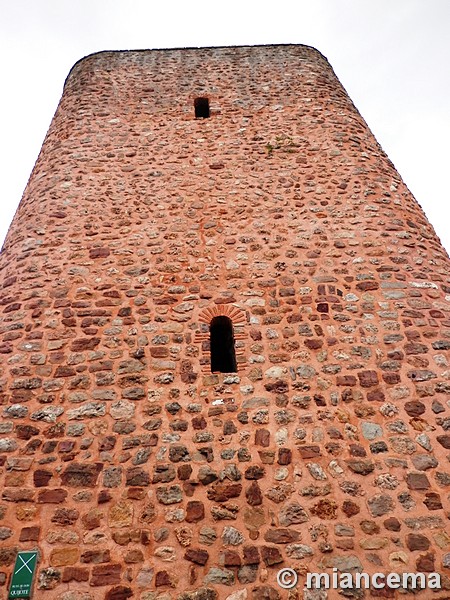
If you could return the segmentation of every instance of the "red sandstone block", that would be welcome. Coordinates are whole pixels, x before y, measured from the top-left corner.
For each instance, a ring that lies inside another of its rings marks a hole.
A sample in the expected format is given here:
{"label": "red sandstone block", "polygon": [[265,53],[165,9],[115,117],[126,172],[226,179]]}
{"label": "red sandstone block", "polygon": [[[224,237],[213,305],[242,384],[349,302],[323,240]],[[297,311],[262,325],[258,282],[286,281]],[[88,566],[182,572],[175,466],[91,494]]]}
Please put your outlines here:
{"label": "red sandstone block", "polygon": [[91,574],[90,585],[95,586],[99,586],[112,585],[120,583],[120,577],[122,569],[122,565],[118,564],[111,563],[109,564],[94,566]]}
{"label": "red sandstone block", "polygon": [[20,542],[33,541],[38,541],[39,539],[40,532],[41,528],[38,526],[31,526],[29,527],[23,527],[21,530],[19,540]]}

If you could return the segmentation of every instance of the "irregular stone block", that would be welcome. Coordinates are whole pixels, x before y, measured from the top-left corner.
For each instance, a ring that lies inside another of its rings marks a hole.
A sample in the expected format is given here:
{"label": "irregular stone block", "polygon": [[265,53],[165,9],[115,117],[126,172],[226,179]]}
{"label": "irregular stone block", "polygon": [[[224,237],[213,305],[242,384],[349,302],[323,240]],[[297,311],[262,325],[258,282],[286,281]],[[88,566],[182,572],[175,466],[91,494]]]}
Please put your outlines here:
{"label": "irregular stone block", "polygon": [[99,586],[112,585],[120,583],[120,579],[122,568],[120,564],[109,563],[111,564],[100,565],[96,565],[93,567],[90,581],[90,585],[95,586]]}
{"label": "irregular stone block", "polygon": [[103,463],[79,463],[73,462],[68,465],[61,475],[62,484],[71,487],[95,487],[99,474],[103,467]]}

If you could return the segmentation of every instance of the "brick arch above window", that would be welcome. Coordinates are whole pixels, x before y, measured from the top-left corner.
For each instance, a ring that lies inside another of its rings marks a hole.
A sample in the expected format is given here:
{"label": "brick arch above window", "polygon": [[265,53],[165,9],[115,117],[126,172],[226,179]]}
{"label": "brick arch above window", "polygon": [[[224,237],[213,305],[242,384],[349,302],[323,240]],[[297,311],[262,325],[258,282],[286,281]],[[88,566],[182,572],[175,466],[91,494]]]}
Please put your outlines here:
{"label": "brick arch above window", "polygon": [[209,325],[214,318],[222,316],[228,317],[232,321],[235,346],[235,350],[238,369],[238,373],[242,373],[247,365],[246,357],[247,353],[246,342],[248,335],[245,327],[248,321],[246,312],[237,306],[230,304],[220,304],[207,307],[201,310],[198,317],[199,323],[202,325],[201,330],[196,332],[195,337],[195,342],[200,344],[201,352],[201,368],[202,372],[210,372],[211,360],[211,355],[209,346],[210,338]]}
{"label": "brick arch above window", "polygon": [[220,316],[225,316],[229,318],[233,323],[235,325],[246,323],[247,319],[246,317],[246,313],[240,308],[230,304],[221,304],[208,307],[202,310],[199,315],[199,321],[202,323],[210,323],[213,318]]}

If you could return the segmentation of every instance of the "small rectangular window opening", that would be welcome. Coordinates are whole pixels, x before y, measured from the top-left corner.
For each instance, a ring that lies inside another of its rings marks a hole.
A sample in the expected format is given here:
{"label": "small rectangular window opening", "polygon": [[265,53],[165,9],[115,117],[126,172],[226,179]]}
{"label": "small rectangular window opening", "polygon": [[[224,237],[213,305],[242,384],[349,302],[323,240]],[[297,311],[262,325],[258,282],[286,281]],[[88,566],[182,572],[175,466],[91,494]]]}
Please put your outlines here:
{"label": "small rectangular window opening", "polygon": [[194,100],[195,116],[197,118],[209,118],[210,114],[209,99],[205,97],[199,97]]}
{"label": "small rectangular window opening", "polygon": [[210,324],[210,340],[211,362],[211,372],[215,373],[219,372],[224,373],[237,373],[237,364],[235,350],[235,345],[232,321],[227,316],[219,316],[213,318]]}

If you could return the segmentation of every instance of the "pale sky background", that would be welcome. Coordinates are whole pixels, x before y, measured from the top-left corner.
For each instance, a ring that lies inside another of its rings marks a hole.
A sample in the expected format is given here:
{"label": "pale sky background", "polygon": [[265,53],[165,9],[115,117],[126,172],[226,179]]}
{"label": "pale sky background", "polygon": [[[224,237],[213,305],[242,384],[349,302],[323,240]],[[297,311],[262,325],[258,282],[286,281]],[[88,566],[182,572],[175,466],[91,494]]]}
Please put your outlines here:
{"label": "pale sky background", "polygon": [[314,46],[326,56],[355,104],[429,218],[445,247],[450,251],[450,187],[448,183],[450,130],[450,0],[234,0],[218,1],[188,0],[0,0],[1,139],[0,144],[0,246],[19,202],[62,92],[64,81],[72,65],[83,56],[97,51],[176,47],[300,43]]}

